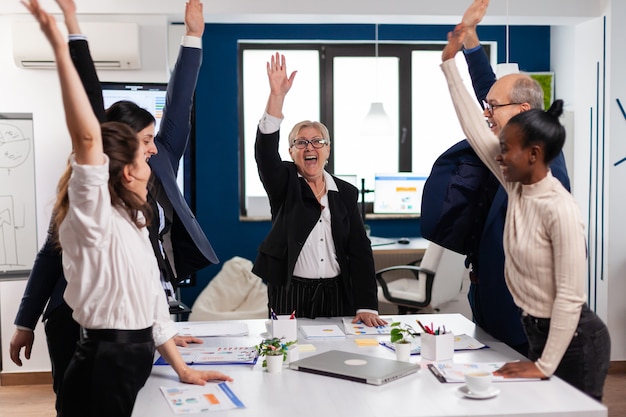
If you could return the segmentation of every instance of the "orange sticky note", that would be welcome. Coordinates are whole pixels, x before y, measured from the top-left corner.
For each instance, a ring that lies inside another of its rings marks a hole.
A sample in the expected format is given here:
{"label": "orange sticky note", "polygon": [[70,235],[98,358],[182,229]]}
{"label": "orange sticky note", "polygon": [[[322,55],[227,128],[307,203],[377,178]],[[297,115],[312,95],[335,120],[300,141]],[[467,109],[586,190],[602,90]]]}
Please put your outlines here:
{"label": "orange sticky note", "polygon": [[371,338],[357,338],[353,341],[359,346],[377,346],[379,343],[377,339]]}

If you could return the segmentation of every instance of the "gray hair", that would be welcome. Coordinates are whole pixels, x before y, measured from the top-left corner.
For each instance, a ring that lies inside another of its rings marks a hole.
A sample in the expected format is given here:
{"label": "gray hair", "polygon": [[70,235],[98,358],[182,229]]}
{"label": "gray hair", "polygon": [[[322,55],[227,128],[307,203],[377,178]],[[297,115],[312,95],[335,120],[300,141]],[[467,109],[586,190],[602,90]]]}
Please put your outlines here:
{"label": "gray hair", "polygon": [[524,76],[516,80],[513,85],[510,94],[510,101],[516,103],[529,103],[531,109],[539,109],[544,110],[544,95],[542,87],[540,86],[538,82],[529,76]]}
{"label": "gray hair", "polygon": [[298,123],[294,126],[289,134],[288,138],[289,142],[289,147],[293,141],[297,136],[302,129],[309,127],[311,127],[315,129],[321,134],[323,138],[328,140],[330,146],[330,136],[329,132],[327,128],[323,123],[316,121],[305,120]]}

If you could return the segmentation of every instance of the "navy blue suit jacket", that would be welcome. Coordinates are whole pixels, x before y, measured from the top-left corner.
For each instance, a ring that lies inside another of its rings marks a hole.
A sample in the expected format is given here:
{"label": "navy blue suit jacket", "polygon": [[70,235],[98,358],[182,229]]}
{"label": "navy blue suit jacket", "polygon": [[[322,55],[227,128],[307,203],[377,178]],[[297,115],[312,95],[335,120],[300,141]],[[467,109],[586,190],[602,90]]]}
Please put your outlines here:
{"label": "navy blue suit jacket", "polygon": [[[195,88],[202,59],[202,49],[181,47],[177,62],[168,84],[167,95],[160,128],[155,138],[158,154],[151,157],[149,162],[156,181],[160,182],[174,212],[171,229],[174,255],[175,272],[178,279],[183,279],[208,265],[219,262],[208,240],[180,192],[176,183],[176,177],[179,161],[185,151],[190,134],[190,118]],[[63,275],[60,251],[55,247],[54,236],[49,232],[47,239],[36,258],[14,323],[31,329],[35,328],[38,319],[47,303],[44,319],[55,309],[64,303],[63,294],[66,283]],[[105,120],[104,105],[102,99],[102,91],[89,50],[87,41],[83,40],[70,41],[70,53],[89,97],[94,113],[101,122]]]}
{"label": "navy blue suit jacket", "polygon": [[[302,248],[311,231],[320,217],[321,209],[317,199],[303,177],[299,177],[295,163],[286,161],[282,161],[278,152],[279,132],[265,135],[258,131],[255,146],[255,155],[261,180],[269,197],[272,216],[272,228],[261,244],[252,271],[266,282],[280,286],[288,285],[292,277],[296,262]],[[331,213],[331,225],[337,260],[341,269],[341,279],[353,310],[364,309],[377,310],[378,305],[374,263],[371,248],[358,207],[358,190],[350,184],[333,176],[339,192],[328,191],[328,202]]]}

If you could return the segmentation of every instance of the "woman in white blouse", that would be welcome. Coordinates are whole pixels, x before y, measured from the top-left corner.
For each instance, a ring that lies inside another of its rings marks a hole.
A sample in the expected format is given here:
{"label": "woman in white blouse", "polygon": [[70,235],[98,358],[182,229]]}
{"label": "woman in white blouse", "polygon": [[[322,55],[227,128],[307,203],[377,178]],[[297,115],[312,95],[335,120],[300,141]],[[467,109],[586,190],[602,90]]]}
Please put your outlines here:
{"label": "woman in white blouse", "polygon": [[68,284],[64,296],[82,330],[81,340],[65,375],[60,401],[62,416],[130,416],[139,389],[143,386],[151,371],[155,347],[173,368],[182,382],[202,385],[211,380],[232,380],[221,372],[193,370],[185,364],[172,339],[177,331],[170,318],[164,293],[159,280],[159,272],[145,226],[148,220],[144,215],[150,169],[144,155],[144,150],[132,129],[121,123],[105,123],[101,127],[91,108],[87,96],[69,55],[67,43],[58,29],[54,18],[41,9],[37,0],[31,0],[23,3],[38,21],[54,50],[61,86],[67,126],[72,140],[71,174],[60,180],[55,221],[63,254],[63,267]]}

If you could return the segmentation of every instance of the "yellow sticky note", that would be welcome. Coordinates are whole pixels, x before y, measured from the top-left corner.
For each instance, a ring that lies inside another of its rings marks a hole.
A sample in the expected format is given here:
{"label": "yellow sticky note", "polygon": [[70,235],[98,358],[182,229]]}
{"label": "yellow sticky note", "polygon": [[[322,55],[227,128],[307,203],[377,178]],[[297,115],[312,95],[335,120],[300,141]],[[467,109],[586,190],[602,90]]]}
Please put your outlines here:
{"label": "yellow sticky note", "polygon": [[357,338],[353,341],[359,346],[376,346],[379,344],[377,339],[371,338]]}
{"label": "yellow sticky note", "polygon": [[298,344],[298,351],[301,352],[311,352],[316,351],[316,349],[314,345],[310,344]]}

